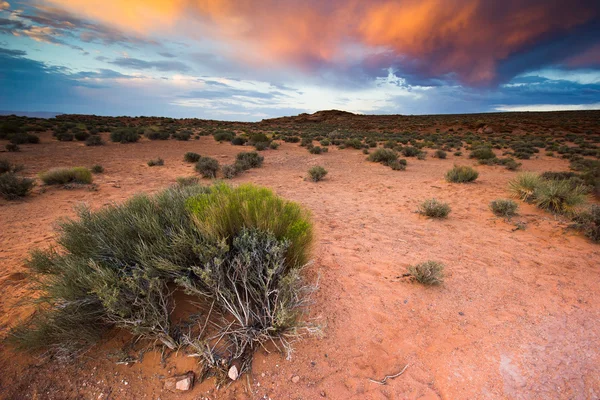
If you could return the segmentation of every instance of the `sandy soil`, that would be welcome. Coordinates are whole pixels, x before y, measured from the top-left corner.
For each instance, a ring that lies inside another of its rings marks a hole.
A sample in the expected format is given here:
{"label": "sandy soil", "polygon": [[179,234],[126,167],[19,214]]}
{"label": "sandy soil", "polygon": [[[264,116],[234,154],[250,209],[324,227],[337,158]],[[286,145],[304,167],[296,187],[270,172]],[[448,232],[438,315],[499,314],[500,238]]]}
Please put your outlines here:
{"label": "sandy soil", "polygon": [[[278,151],[265,151],[265,165],[234,180],[268,186],[284,197],[297,201],[311,210],[318,231],[310,277],[319,276],[320,287],[310,316],[322,327],[323,337],[309,337],[296,344],[291,362],[276,352],[259,351],[251,375],[217,392],[211,379],[196,386],[190,393],[174,394],[162,390],[164,378],[198,368],[194,359],[174,354],[161,363],[160,352],[148,352],[141,363],[126,365],[116,364],[120,348],[128,341],[126,335],[114,334],[72,364],[17,353],[0,343],[0,397],[7,399],[313,399],[322,397],[336,399],[600,399],[600,247],[567,228],[567,223],[524,203],[516,220],[526,222],[527,230],[514,230],[514,224],[495,217],[488,209],[489,201],[506,195],[506,182],[516,174],[499,167],[477,167],[481,176],[474,185],[446,184],[444,174],[454,163],[473,164],[466,158],[411,160],[403,173],[368,161],[360,151],[331,149],[327,155],[312,155],[296,144],[283,144]],[[26,165],[29,176],[51,167],[102,164],[107,172],[96,176],[97,191],[37,187],[33,195],[21,202],[0,201],[0,335],[5,336],[8,328],[32,311],[18,302],[31,296],[22,261],[30,248],[49,246],[53,241],[53,222],[61,217],[74,216],[73,207],[83,201],[94,208],[125,199],[137,192],[154,192],[175,182],[177,176],[194,175],[193,166],[181,160],[187,150],[217,158],[222,163],[230,163],[241,147],[217,143],[210,137],[188,142],[169,141],[93,147],[55,141],[45,134],[40,145],[23,145],[21,153],[2,153],[2,157]],[[447,277],[444,286],[429,288],[399,278],[408,265],[432,259],[446,264]],[[433,197],[449,202],[453,210],[446,221],[430,220],[414,212],[421,201]],[[523,171],[567,170],[566,161],[544,157],[523,162]],[[309,167],[318,163],[329,170],[328,179],[317,184],[303,180]],[[383,385],[370,382],[398,372],[408,365],[404,373]],[[161,156],[166,166],[147,168],[146,161]]]}

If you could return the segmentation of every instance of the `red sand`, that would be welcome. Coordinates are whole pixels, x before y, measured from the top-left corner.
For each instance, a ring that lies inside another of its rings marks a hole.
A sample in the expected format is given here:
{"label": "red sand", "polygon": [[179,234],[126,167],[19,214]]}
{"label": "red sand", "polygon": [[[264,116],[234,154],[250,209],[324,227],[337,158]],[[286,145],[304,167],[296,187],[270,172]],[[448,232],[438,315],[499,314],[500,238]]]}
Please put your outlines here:
{"label": "red sand", "polygon": [[[264,168],[250,171],[232,182],[251,182],[273,188],[279,195],[299,202],[312,211],[317,233],[310,277],[319,276],[320,288],[315,296],[310,316],[322,327],[323,337],[308,337],[297,343],[291,361],[277,353],[258,352],[251,375],[217,392],[212,379],[198,385],[189,393],[174,394],[162,391],[163,378],[198,368],[195,359],[174,355],[161,365],[159,352],[148,353],[141,364],[116,365],[116,354],[126,339],[116,334],[69,365],[14,352],[3,343],[0,348],[0,397],[8,399],[34,398],[39,399],[204,399],[311,399],[323,397],[338,399],[600,399],[600,279],[600,248],[575,232],[566,229],[567,222],[521,202],[519,215],[511,224],[495,217],[488,209],[490,200],[507,196],[506,184],[515,173],[499,167],[478,166],[481,175],[474,185],[447,184],[443,174],[455,163],[474,164],[464,157],[418,161],[410,158],[406,172],[367,162],[361,151],[331,149],[327,155],[312,155],[296,144],[284,144],[277,150],[266,151]],[[232,162],[240,147],[216,143],[210,136],[191,142],[162,141],[87,147],[77,143],[56,142],[44,134],[40,145],[23,145],[22,153],[4,153],[2,157],[25,165],[30,176],[50,167],[102,164],[107,172],[94,178],[98,191],[38,187],[27,200],[12,202],[0,201],[0,291],[0,335],[4,338],[9,327],[32,310],[17,303],[31,295],[22,261],[30,248],[51,246],[53,239],[52,223],[61,217],[74,216],[73,207],[83,201],[95,208],[114,201],[121,201],[140,191],[154,192],[174,183],[176,177],[194,175],[193,165],[182,162],[187,150],[217,158],[221,164]],[[432,259],[446,264],[446,281],[444,286],[429,288],[399,278],[408,265]],[[429,220],[414,212],[421,201],[433,197],[450,203],[452,211],[447,220]],[[542,156],[538,159],[523,161],[523,171],[568,170],[566,161]],[[326,180],[317,184],[304,180],[308,167],[319,164],[330,170]],[[404,374],[381,385],[370,382],[401,371],[408,364]],[[145,162],[160,155],[166,166],[149,168]],[[528,229],[514,231],[514,221],[526,221]]]}

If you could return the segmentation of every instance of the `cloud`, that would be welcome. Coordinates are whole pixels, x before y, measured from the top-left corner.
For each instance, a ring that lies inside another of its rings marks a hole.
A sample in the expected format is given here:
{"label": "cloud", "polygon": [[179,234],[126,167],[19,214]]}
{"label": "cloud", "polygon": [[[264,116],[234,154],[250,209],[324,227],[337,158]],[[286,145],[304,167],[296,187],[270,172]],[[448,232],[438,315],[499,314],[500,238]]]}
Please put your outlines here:
{"label": "cloud", "polygon": [[162,72],[167,72],[171,71],[180,72],[186,72],[190,70],[188,66],[181,62],[175,61],[147,61],[135,58],[121,57],[109,62],[110,63],[121,67],[139,70],[155,69]]}
{"label": "cloud", "polygon": [[3,10],[8,10],[10,8],[10,4],[6,1],[0,1],[0,11]]}
{"label": "cloud", "polygon": [[[328,69],[347,71],[358,76],[381,76],[383,70],[392,67],[417,80],[455,80],[472,86],[491,85],[507,81],[524,71],[567,60],[584,53],[600,39],[597,22],[600,17],[600,3],[596,0],[506,0],[500,3],[480,0],[375,0],[367,2],[334,0],[326,2],[311,0],[300,2],[289,0],[264,0],[259,7],[251,0],[214,0],[207,2],[192,0],[132,0],[125,2],[114,0],[45,0],[55,5],[137,35],[166,34],[182,34],[191,39],[210,37],[223,41],[222,56],[234,56],[251,66],[291,66],[306,73]],[[544,52],[535,52],[539,48],[544,48]]]}
{"label": "cloud", "polygon": [[158,54],[166,58],[176,58],[177,56],[169,52],[159,52]]}
{"label": "cloud", "polygon": [[599,103],[585,104],[532,104],[528,105],[506,106],[498,106],[494,109],[497,111],[508,112],[539,112],[562,111],[592,110],[600,110],[600,101]]}

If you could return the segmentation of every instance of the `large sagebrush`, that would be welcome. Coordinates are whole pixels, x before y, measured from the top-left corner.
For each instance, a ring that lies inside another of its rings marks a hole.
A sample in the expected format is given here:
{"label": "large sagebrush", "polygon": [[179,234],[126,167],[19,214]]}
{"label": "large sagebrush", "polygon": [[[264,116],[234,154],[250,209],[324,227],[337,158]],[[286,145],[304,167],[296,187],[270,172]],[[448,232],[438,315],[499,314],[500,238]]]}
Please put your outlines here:
{"label": "large sagebrush", "polygon": [[[20,324],[12,332],[12,341],[23,349],[46,349],[71,353],[94,344],[112,326],[126,329],[136,336],[159,342],[172,349],[187,346],[200,355],[206,370],[222,377],[233,362],[241,362],[241,371],[249,367],[254,350],[266,341],[280,341],[289,350],[289,336],[296,337],[300,314],[305,302],[305,287],[299,273],[308,260],[312,234],[308,213],[299,206],[275,196],[270,190],[247,185],[235,189],[222,184],[211,187],[202,187],[198,185],[176,186],[154,196],[138,195],[121,205],[113,205],[94,212],[87,208],[79,208],[77,220],[61,220],[58,230],[57,249],[33,252],[27,264],[37,285],[39,309],[31,319]],[[198,311],[193,324],[184,325],[174,318],[174,295],[179,290],[193,296]]]}

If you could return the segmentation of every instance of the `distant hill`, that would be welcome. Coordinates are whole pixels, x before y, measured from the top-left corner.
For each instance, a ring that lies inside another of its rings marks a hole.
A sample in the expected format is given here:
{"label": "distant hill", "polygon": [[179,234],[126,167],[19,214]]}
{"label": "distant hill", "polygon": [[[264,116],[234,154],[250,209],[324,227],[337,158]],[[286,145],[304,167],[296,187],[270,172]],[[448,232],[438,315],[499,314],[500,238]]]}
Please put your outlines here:
{"label": "distant hill", "polygon": [[309,122],[338,121],[342,121],[356,116],[358,115],[353,113],[339,110],[322,110],[324,111],[319,111],[312,114],[303,113],[296,116],[274,118],[270,119],[265,119],[261,122],[271,123],[288,122],[300,123]]}
{"label": "distant hill", "polygon": [[64,113],[56,112],[47,112],[37,111],[39,112],[32,111],[34,112],[26,111],[6,111],[0,110],[0,115],[14,115],[27,117],[34,118],[47,118],[45,119],[57,117],[55,116],[59,115],[61,115]]}

